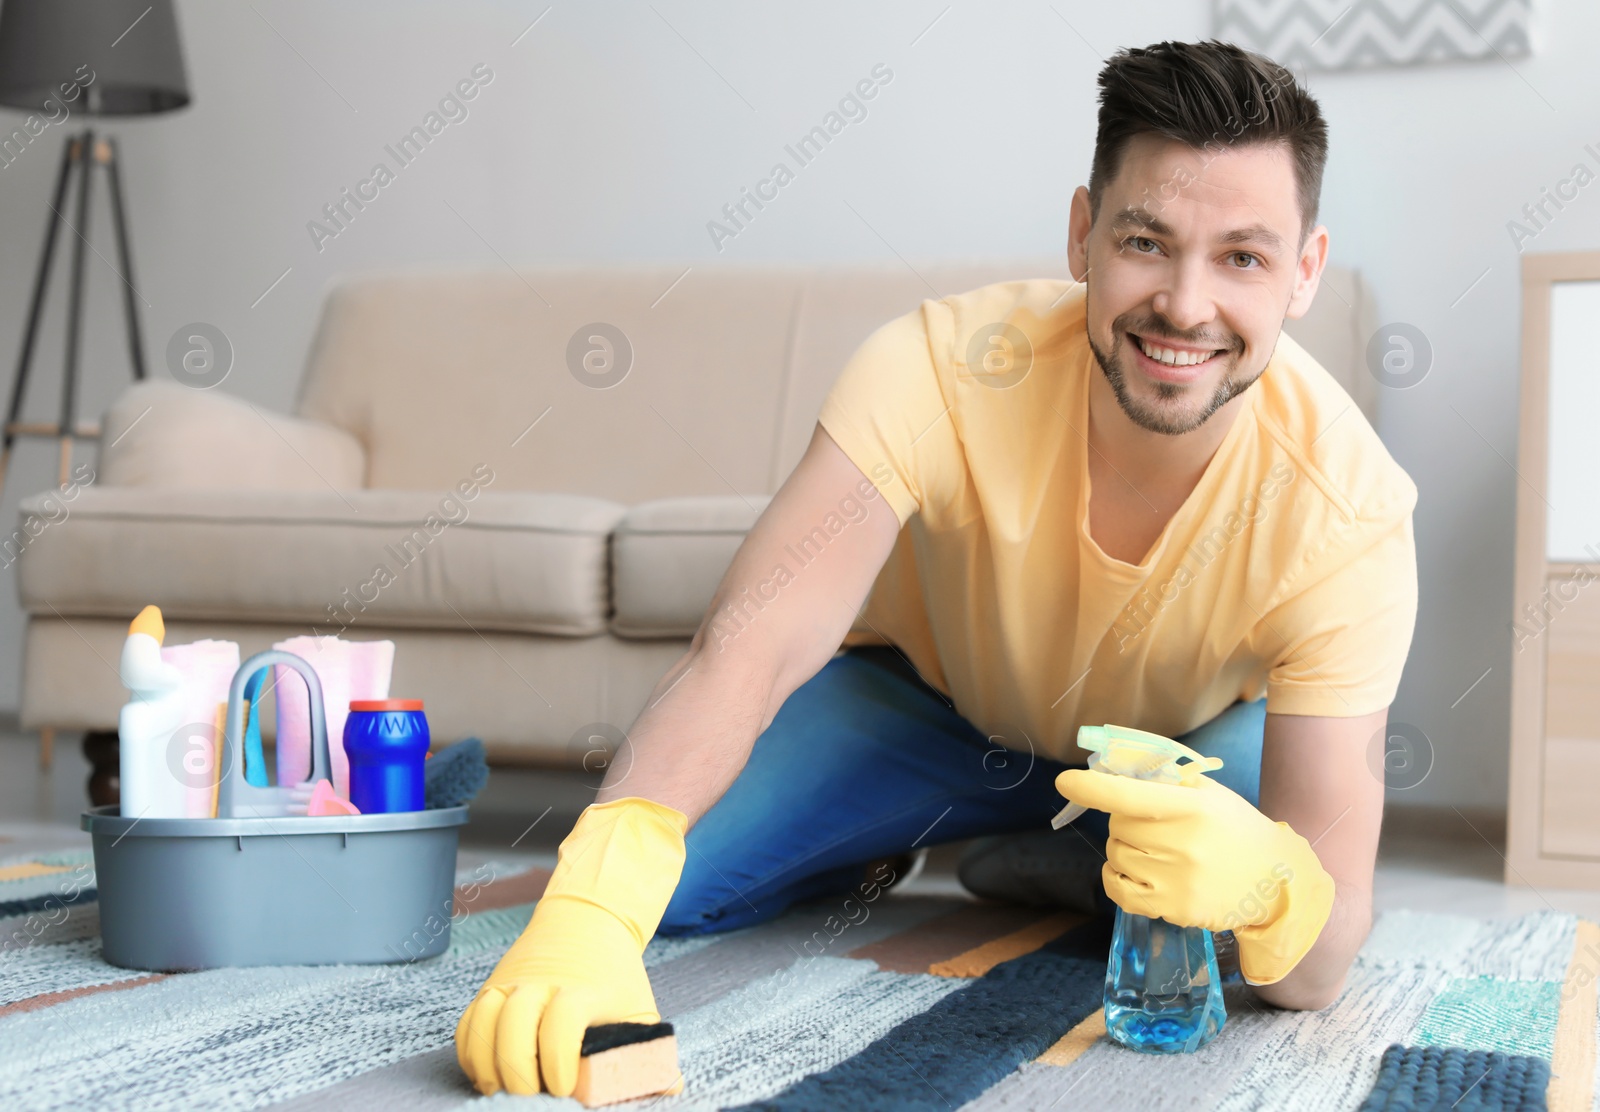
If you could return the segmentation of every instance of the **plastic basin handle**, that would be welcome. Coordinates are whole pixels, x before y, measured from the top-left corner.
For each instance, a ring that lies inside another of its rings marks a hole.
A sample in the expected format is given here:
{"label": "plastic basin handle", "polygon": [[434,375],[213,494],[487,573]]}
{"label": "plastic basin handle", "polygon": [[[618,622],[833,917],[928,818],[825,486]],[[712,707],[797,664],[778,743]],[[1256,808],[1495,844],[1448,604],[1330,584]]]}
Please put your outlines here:
{"label": "plastic basin handle", "polygon": [[331,778],[331,764],[326,733],[325,712],[320,680],[310,663],[296,654],[274,649],[257,653],[245,660],[234,676],[230,684],[225,732],[226,744],[233,775],[243,777],[242,761],[243,757],[242,732],[245,688],[250,678],[262,669],[279,664],[290,666],[300,673],[307,685],[310,719],[312,767],[308,782]]}

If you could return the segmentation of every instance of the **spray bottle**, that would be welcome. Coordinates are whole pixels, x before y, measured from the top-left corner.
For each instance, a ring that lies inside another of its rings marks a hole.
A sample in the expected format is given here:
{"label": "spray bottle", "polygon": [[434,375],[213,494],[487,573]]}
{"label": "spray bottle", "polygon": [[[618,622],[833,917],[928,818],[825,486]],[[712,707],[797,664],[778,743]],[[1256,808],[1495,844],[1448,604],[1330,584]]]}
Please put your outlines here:
{"label": "spray bottle", "polygon": [[[1201,927],[1180,927],[1159,919],[1130,913],[1117,908],[1104,995],[1105,1022],[1109,1036],[1124,1046],[1146,1053],[1192,1053],[1213,1039],[1227,1021],[1212,934]],[[1221,758],[1203,756],[1187,746],[1160,735],[1109,724],[1079,728],[1078,745],[1091,753],[1089,768],[1108,774],[1195,788],[1206,773],[1222,768]],[[1081,815],[1087,808],[1071,803],[1051,821],[1058,831]]]}

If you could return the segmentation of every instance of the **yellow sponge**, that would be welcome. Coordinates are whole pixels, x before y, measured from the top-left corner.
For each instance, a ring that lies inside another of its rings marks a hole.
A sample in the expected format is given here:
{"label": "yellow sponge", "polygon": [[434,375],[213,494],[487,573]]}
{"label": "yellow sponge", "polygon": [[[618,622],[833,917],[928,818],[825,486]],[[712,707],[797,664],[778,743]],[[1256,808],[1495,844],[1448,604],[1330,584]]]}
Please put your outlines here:
{"label": "yellow sponge", "polygon": [[682,1076],[678,1066],[675,1032],[670,1022],[654,1023],[616,1023],[592,1026],[585,1033],[573,1096],[589,1108],[681,1090]]}

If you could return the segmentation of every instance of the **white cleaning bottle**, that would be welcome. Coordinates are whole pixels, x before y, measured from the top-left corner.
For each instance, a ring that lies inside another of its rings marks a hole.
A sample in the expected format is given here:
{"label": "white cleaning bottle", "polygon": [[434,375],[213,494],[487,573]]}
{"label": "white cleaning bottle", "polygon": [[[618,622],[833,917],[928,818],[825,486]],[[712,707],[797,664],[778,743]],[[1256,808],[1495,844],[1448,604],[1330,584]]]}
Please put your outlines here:
{"label": "white cleaning bottle", "polygon": [[164,623],[159,608],[150,604],[131,622],[120,660],[120,679],[132,694],[119,715],[121,815],[133,818],[184,818],[187,787],[179,769],[170,768],[173,738],[184,723],[184,678],[180,669],[162,660],[161,647],[164,637]]}

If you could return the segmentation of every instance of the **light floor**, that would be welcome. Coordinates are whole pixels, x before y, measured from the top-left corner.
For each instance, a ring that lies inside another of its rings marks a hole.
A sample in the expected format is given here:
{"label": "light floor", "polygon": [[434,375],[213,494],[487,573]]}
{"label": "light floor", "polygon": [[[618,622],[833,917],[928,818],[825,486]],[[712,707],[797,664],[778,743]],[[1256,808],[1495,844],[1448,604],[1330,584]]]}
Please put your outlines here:
{"label": "light floor", "polygon": [[[1450,809],[1401,809],[1391,805],[1386,815],[1373,894],[1377,911],[1401,908],[1503,918],[1546,908],[1600,920],[1600,892],[1504,885],[1503,817]],[[516,769],[496,769],[485,792],[473,803],[472,820],[463,834],[463,854],[468,862],[490,859],[553,864],[555,848],[598,785],[598,776]],[[21,856],[40,843],[60,847],[63,828],[75,828],[88,800],[84,786],[88,771],[76,735],[59,736],[53,768],[46,774],[39,771],[36,738],[0,725],[0,838],[0,859]],[[953,871],[960,844],[935,847],[922,874],[905,887],[912,892],[961,894]],[[87,834],[73,836],[88,845]]]}

